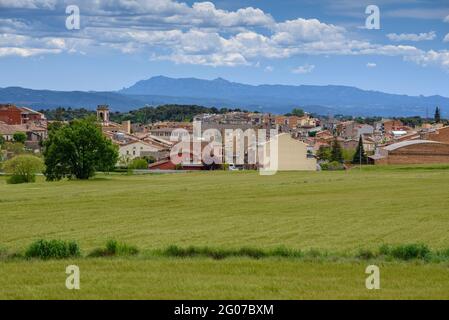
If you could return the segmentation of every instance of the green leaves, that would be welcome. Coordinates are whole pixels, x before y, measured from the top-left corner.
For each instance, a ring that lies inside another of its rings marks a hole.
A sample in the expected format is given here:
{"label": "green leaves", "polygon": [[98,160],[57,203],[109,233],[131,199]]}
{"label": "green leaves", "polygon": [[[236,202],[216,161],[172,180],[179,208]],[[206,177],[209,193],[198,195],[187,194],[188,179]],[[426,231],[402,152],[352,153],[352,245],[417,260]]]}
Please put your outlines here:
{"label": "green leaves", "polygon": [[111,141],[103,135],[102,130],[93,118],[84,118],[86,119],[75,120],[67,124],[58,124],[49,128],[49,138],[44,143],[44,153],[46,168],[44,173],[48,181],[59,180],[65,177],[81,179],[88,179],[93,176],[97,170],[108,171],[114,167],[118,159],[118,155],[117,146],[113,145]]}

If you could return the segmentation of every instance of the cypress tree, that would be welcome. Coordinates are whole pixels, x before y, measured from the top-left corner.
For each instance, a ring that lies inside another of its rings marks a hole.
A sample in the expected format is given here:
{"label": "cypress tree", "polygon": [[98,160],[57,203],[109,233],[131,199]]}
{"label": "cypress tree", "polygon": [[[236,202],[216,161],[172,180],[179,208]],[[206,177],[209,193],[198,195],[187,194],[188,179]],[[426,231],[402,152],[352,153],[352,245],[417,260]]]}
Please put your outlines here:
{"label": "cypress tree", "polygon": [[340,144],[337,139],[338,138],[335,138],[332,143],[331,150],[331,160],[332,162],[337,161],[335,162],[343,163],[344,161],[342,149]]}
{"label": "cypress tree", "polygon": [[436,107],[434,119],[436,123],[440,123],[441,121],[441,116],[439,107]]}
{"label": "cypress tree", "polygon": [[359,142],[355,153],[352,162],[354,164],[363,163],[367,163],[367,158],[364,149],[362,136],[360,134]]}

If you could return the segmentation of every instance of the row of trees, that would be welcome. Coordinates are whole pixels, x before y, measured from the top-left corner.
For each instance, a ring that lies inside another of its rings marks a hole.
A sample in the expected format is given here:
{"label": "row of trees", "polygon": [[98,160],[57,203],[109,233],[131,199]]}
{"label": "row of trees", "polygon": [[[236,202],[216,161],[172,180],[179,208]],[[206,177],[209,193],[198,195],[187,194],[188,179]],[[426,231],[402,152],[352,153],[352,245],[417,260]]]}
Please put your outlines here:
{"label": "row of trees", "polygon": [[[207,113],[221,114],[233,111],[242,111],[247,112],[247,110],[222,108],[220,109],[213,107],[212,108],[195,105],[180,105],[172,104],[170,105],[163,105],[155,107],[149,106],[127,112],[115,112],[111,113],[111,120],[117,122],[129,120],[134,123],[140,123],[145,124],[160,121],[191,121],[196,114]],[[41,113],[44,113],[49,120],[64,121],[70,121],[95,115],[95,111],[89,110],[82,108],[76,109],[59,107],[51,110],[40,110]]]}
{"label": "row of trees", "polygon": [[[321,146],[317,153],[317,157],[321,160],[331,162],[340,163],[341,164],[345,162],[347,157],[343,149],[337,139],[334,139],[331,144],[330,147],[326,146]],[[368,162],[368,158],[364,148],[362,137],[360,136],[358,145],[355,151],[350,160],[351,163],[356,164],[360,163],[365,164]]]}

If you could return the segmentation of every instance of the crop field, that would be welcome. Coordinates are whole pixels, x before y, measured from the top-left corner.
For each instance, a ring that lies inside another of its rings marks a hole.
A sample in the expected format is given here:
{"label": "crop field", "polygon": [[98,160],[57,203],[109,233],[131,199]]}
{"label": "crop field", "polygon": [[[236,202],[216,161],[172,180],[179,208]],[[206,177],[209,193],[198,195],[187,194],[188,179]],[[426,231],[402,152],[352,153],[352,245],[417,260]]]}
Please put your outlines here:
{"label": "crop field", "polygon": [[[449,166],[422,166],[417,167],[375,167],[339,172],[281,172],[273,176],[260,176],[255,172],[208,172],[136,175],[100,174],[91,181],[46,182],[41,178],[34,184],[7,185],[5,178],[0,176],[0,299],[25,298],[37,299],[132,298],[169,299],[252,299],[389,298],[449,298],[449,261],[434,262],[416,261],[373,261],[381,267],[381,290],[365,289],[365,267],[372,262],[343,257],[353,257],[361,249],[376,250],[383,244],[397,245],[415,243],[425,244],[433,250],[449,249]],[[203,257],[170,257],[154,256],[149,253],[172,245],[183,247],[194,246],[230,249],[249,247],[270,250],[280,246],[300,250],[318,250],[340,258],[312,259],[232,257],[220,260]],[[40,239],[77,240],[83,257],[44,261],[19,257],[33,241]],[[85,257],[89,252],[103,245],[112,238],[140,248],[138,256],[93,258]],[[79,265],[81,270],[81,290],[71,291],[65,288],[65,267],[70,264]]]}

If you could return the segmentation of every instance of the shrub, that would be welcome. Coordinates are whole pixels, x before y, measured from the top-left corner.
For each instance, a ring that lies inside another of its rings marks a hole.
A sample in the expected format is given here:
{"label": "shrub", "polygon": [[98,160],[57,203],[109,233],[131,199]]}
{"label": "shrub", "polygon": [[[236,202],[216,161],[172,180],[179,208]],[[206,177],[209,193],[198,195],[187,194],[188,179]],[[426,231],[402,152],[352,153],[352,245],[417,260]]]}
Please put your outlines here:
{"label": "shrub", "polygon": [[144,159],[140,158],[136,158],[135,160],[134,158],[129,166],[130,169],[147,169],[148,167],[148,162]]}
{"label": "shrub", "polygon": [[25,183],[34,182],[36,173],[42,172],[44,167],[43,162],[40,158],[30,155],[19,155],[5,162],[3,166],[5,172],[13,175],[8,181],[8,183]]}
{"label": "shrub", "polygon": [[396,259],[403,260],[420,259],[427,260],[430,258],[431,252],[427,246],[423,244],[409,244],[405,245],[392,246],[384,245],[380,247],[379,252],[382,255],[388,256]]}
{"label": "shrub", "polygon": [[52,259],[60,259],[80,256],[80,249],[77,243],[73,241],[51,240],[39,240],[32,243],[28,248],[25,253],[25,257],[29,258]]}
{"label": "shrub", "polygon": [[17,132],[13,134],[13,138],[14,142],[16,142],[24,144],[27,138],[27,135],[23,132]]}
{"label": "shrub", "polygon": [[35,182],[35,176],[27,178],[23,176],[19,175],[12,175],[6,180],[7,184],[15,184],[28,183]]}
{"label": "shrub", "polygon": [[117,256],[126,256],[137,255],[139,251],[137,247],[128,245],[124,243],[121,243],[115,240],[108,240],[105,248],[100,248],[96,249],[89,254],[90,257],[94,257]]}

